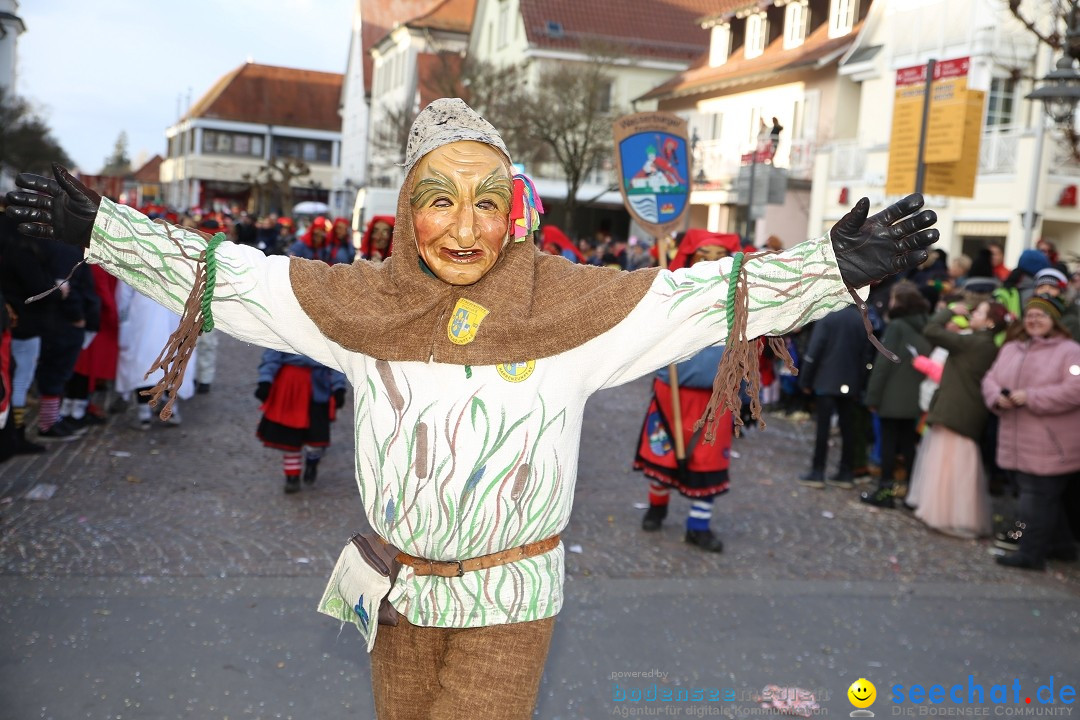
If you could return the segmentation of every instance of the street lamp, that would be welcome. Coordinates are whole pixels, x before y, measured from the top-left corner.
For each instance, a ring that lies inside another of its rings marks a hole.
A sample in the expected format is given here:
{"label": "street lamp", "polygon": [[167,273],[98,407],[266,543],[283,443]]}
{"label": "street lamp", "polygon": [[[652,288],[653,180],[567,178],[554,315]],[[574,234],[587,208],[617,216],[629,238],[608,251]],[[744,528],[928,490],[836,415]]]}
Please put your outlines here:
{"label": "street lamp", "polygon": [[1027,99],[1043,101],[1046,114],[1058,125],[1071,124],[1080,96],[1080,71],[1077,70],[1076,61],[1070,54],[1063,54],[1056,64],[1056,68],[1045,77],[1042,86],[1027,95]]}
{"label": "street lamp", "polygon": [[[1064,129],[1073,143],[1075,152],[1076,137],[1073,132],[1077,107],[1080,96],[1080,72],[1075,65],[1080,53],[1080,1],[1072,0],[1068,15],[1063,51],[1054,69],[1043,80],[1043,85],[1027,95],[1025,99],[1042,101],[1047,115],[1056,125]],[[1045,121],[1040,119],[1037,126],[1035,152],[1033,158],[1033,180],[1030,184],[1027,208],[1024,214],[1024,248],[1033,247],[1035,226],[1037,219],[1036,208],[1046,126]]]}

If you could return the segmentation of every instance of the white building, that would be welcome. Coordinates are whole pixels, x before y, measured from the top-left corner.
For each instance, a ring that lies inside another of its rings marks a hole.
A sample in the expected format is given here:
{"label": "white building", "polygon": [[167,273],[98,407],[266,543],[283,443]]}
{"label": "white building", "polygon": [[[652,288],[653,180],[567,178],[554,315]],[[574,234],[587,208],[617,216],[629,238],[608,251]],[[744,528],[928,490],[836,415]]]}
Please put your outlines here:
{"label": "white building", "polygon": [[[748,235],[759,246],[772,234],[788,246],[808,237],[810,189],[815,153],[823,144],[853,136],[857,125],[858,85],[837,72],[839,60],[852,49],[872,0],[777,0],[767,3],[750,0],[727,0],[716,3],[714,13],[697,20],[710,34],[709,50],[689,69],[645,94],[642,99],[658,102],[659,109],[680,114],[689,120],[694,163],[690,226]],[[754,216],[747,221],[750,169],[754,170]],[[770,136],[774,117],[781,128],[774,148]],[[740,172],[745,186],[741,198],[738,191]]]}
{"label": "white building", "polygon": [[405,179],[401,167],[408,128],[417,112],[442,93],[438,92],[439,79],[444,78],[452,84],[452,78],[459,70],[462,56],[467,46],[477,0],[438,0],[419,15],[398,21],[371,49],[372,66],[370,125],[368,133],[369,184],[376,187],[397,189]]}
{"label": "white building", "polygon": [[[530,83],[538,82],[545,68],[555,63],[582,63],[591,61],[590,47],[601,47],[618,58],[605,68],[613,78],[606,100],[608,106],[629,112],[655,109],[655,102],[634,103],[650,89],[686,69],[707,47],[709,34],[693,21],[715,9],[716,0],[669,0],[663,4],[650,0],[589,0],[585,2],[566,2],[559,0],[479,0],[468,47],[469,56],[497,65],[528,62]],[[614,178],[612,159],[603,167],[596,169],[578,189],[577,200],[586,206],[577,221],[578,228],[565,228],[572,236],[619,217],[624,232],[629,223]],[[536,168],[528,168],[551,218],[561,218],[558,208],[567,198],[567,186],[557,165],[552,163]]]}
{"label": "white building", "polygon": [[996,0],[876,0],[856,43],[840,63],[840,73],[859,87],[849,110],[858,118],[851,132],[838,136],[816,157],[809,219],[812,233],[831,226],[859,196],[867,195],[878,208],[899,197],[885,194],[896,70],[936,61],[970,57],[968,87],[987,91],[974,198],[927,197],[927,204],[938,213],[942,238],[939,245],[952,256],[961,252],[973,256],[989,240],[1004,242],[1006,266],[1012,267],[1025,245],[1024,214],[1032,207],[1037,217],[1031,242],[1041,237],[1054,241],[1062,255],[1080,252],[1080,210],[1076,206],[1077,167],[1060,148],[1057,130],[1047,130],[1042,151],[1036,152],[1044,115],[1040,106],[1023,99],[1032,89],[1031,78],[1042,78],[1052,66],[1049,50],[1037,47],[1035,38],[1013,18],[1005,4]]}
{"label": "white building", "polygon": [[331,204],[337,217],[351,214],[355,191],[366,184],[367,156],[368,108],[365,66],[365,49],[363,41],[362,0],[356,0],[350,37],[347,64],[343,82],[339,110],[341,118],[341,162],[331,195]]}
{"label": "white building", "polygon": [[11,93],[15,93],[17,51],[18,37],[27,30],[25,24],[18,14],[18,0],[0,0],[0,87]]}
{"label": "white building", "polygon": [[[295,202],[310,200],[326,202],[338,176],[341,139],[341,119],[339,112],[343,75],[247,63],[222,77],[177,123],[167,129],[168,153],[160,168],[166,203],[179,208],[247,206],[252,194],[252,177],[272,159],[293,158],[306,162],[311,172],[292,183]],[[281,208],[287,214],[292,208]]]}

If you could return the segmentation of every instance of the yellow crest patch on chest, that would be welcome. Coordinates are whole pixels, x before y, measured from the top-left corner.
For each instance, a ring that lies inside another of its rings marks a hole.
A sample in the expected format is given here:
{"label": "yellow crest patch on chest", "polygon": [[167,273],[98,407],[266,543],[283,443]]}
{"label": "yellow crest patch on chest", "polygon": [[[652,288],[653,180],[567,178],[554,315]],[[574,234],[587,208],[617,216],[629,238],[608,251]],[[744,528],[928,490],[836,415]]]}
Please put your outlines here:
{"label": "yellow crest patch on chest", "polygon": [[487,309],[476,303],[465,299],[459,299],[451,315],[447,328],[448,339],[454,344],[463,345],[470,343],[476,336],[480,324],[489,313]]}
{"label": "yellow crest patch on chest", "polygon": [[536,364],[535,359],[525,362],[507,363],[501,364],[496,367],[498,373],[503,379],[513,383],[518,383],[527,379],[534,372]]}

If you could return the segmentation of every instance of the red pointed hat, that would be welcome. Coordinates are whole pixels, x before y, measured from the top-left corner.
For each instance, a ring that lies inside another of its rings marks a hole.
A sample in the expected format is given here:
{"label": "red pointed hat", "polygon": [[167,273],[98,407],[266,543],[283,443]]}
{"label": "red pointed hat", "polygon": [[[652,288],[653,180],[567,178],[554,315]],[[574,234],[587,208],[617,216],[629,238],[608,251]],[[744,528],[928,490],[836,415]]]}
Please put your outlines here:
{"label": "red pointed hat", "polygon": [[690,259],[697,250],[706,246],[717,246],[725,248],[730,255],[740,250],[740,239],[737,234],[725,233],[715,233],[703,229],[695,228],[687,230],[675,256],[667,268],[673,270],[689,266]]}

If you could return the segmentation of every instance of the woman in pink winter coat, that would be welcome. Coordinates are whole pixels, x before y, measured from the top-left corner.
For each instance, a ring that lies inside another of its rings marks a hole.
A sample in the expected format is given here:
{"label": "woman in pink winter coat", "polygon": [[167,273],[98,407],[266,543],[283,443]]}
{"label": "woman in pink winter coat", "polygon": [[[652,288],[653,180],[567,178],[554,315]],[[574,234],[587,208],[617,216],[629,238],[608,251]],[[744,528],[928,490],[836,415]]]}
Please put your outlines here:
{"label": "woman in pink winter coat", "polygon": [[996,559],[999,564],[1027,569],[1042,570],[1046,559],[1077,560],[1077,550],[1062,505],[1062,499],[1069,483],[1080,481],[1080,444],[1075,440],[1080,432],[1080,344],[1072,340],[1061,320],[1064,309],[1059,299],[1037,294],[1026,303],[1023,322],[1014,325],[995,362],[982,381],[982,390],[987,406],[1000,417],[997,452],[997,461],[1002,468],[1013,470],[1020,491],[1019,516],[1026,527],[1016,552]]}

